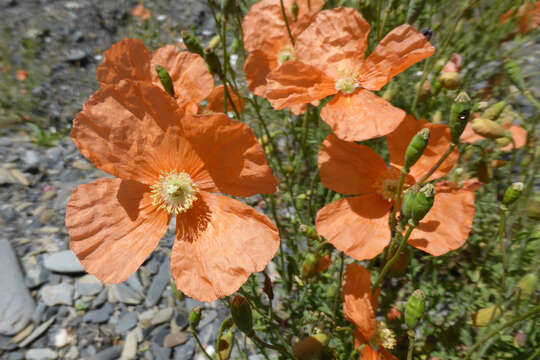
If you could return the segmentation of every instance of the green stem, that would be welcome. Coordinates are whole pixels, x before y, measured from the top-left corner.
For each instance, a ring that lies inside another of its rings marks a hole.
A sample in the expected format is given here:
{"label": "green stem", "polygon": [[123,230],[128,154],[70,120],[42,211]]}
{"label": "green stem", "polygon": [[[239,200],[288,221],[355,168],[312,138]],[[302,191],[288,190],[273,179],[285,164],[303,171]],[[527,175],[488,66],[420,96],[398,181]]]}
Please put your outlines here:
{"label": "green stem", "polygon": [[269,344],[265,342],[261,339],[254,333],[249,336],[254,342],[255,342],[262,346],[270,349],[275,350],[286,356],[287,356],[291,359],[296,359],[294,355],[293,355],[286,349],[282,346]]}
{"label": "green stem", "polygon": [[380,24],[381,22],[380,20],[381,16],[382,4],[382,0],[378,0],[377,3],[377,7],[376,26],[376,30],[375,32],[376,36],[376,40],[377,44],[380,38],[381,28]]}
{"label": "green stem", "polygon": [[414,351],[415,334],[414,330],[409,330],[408,334],[409,340],[408,350],[407,355],[407,360],[412,360],[413,351]]}
{"label": "green stem", "polygon": [[428,173],[421,178],[417,183],[421,185],[435,172],[446,159],[452,152],[456,146],[456,144],[452,143],[451,143],[444,154],[441,157],[434,166],[430,169]]}
{"label": "green stem", "polygon": [[501,250],[502,258],[502,276],[499,293],[499,298],[501,302],[504,297],[504,294],[506,286],[507,257],[506,252],[505,241],[505,219],[507,210],[503,207],[501,207],[501,210],[499,222],[499,229],[498,233],[499,241],[499,246]]}
{"label": "green stem", "polygon": [[338,302],[338,298],[340,294],[340,290],[342,287],[343,278],[344,264],[344,253],[340,251],[340,262],[339,279],[338,290],[337,290],[333,300],[333,318],[336,319],[336,317],[338,306],[337,307]]}
{"label": "green stem", "polygon": [[214,360],[207,352],[204,348],[197,335],[195,329],[191,328],[190,330],[197,343],[199,348],[208,360]]}
{"label": "green stem", "polygon": [[285,23],[288,35],[292,45],[294,48],[295,44],[294,39],[291,32],[286,14],[284,6],[283,0],[280,0],[280,6],[283,19]]}

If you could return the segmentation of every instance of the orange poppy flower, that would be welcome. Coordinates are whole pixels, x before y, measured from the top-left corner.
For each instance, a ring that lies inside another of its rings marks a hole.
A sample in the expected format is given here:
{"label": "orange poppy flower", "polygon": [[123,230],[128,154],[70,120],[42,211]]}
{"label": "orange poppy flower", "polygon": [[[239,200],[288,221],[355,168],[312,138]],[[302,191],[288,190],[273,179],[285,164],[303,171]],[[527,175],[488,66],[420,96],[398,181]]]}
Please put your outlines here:
{"label": "orange poppy flower", "polygon": [[391,349],[395,346],[396,342],[393,332],[388,328],[384,322],[377,322],[375,315],[378,304],[379,291],[372,293],[371,286],[370,271],[357,264],[349,264],[346,269],[343,286],[343,309],[344,315],[347,319],[355,324],[354,341],[354,347],[355,349],[364,344],[366,345],[361,349],[361,359],[375,360],[386,359],[396,360],[398,359],[385,349]]}
{"label": "orange poppy flower", "polygon": [[[173,83],[175,98],[181,107],[187,107],[187,111],[193,114],[202,112],[199,103],[208,98],[207,110],[218,112],[223,112],[223,98],[224,89],[222,84],[214,89],[214,80],[212,75],[208,70],[204,60],[199,55],[184,51],[180,51],[174,45],[167,45],[158,49],[150,54],[143,43],[137,39],[125,39],[113,45],[104,54],[104,59],[97,69],[97,77],[100,84],[115,84],[124,79],[148,82],[163,89],[162,85],[155,69],[157,65],[161,65],[168,71]],[[242,111],[244,107],[243,99],[238,99],[233,92],[229,91],[237,110]],[[229,104],[229,109],[233,108]]]}
{"label": "orange poppy flower", "polygon": [[18,69],[16,73],[16,80],[21,82],[26,80],[28,76],[27,72],[21,69]]}
{"label": "orange poppy flower", "polygon": [[[523,127],[510,123],[506,123],[501,126],[506,129],[510,132],[515,143],[515,149],[520,148],[526,145],[527,135],[527,131]],[[466,126],[464,131],[460,138],[460,141],[466,143],[474,143],[481,140],[485,140],[485,138],[475,133],[472,128],[472,124],[470,121]],[[511,143],[499,149],[505,151],[510,151],[514,148]]]}
{"label": "orange poppy flower", "polygon": [[409,25],[402,25],[393,30],[383,38],[374,51],[364,60],[370,26],[354,9],[340,7],[319,12],[310,26],[299,35],[296,41],[296,60],[286,62],[267,76],[267,97],[275,109],[301,105],[335,95],[321,110],[321,118],[330,125],[333,131],[340,139],[348,141],[360,141],[382,136],[394,131],[405,117],[405,111],[394,107],[384,99],[374,94],[368,90],[378,91],[395,76],[416,63],[434,54],[434,49],[422,34]]}
{"label": "orange poppy flower", "polygon": [[66,208],[66,225],[70,238],[70,246],[87,271],[107,283],[117,283],[125,280],[139,267],[156,247],[160,239],[165,234],[170,218],[176,216],[176,236],[171,256],[171,273],[179,289],[192,298],[202,301],[212,301],[233,293],[243,284],[251,273],[262,270],[271,259],[279,245],[279,237],[276,227],[268,218],[241,202],[218,194],[223,193],[235,196],[249,196],[259,193],[274,193],[277,182],[266,162],[263,150],[247,125],[231,120],[225,114],[195,115],[185,112],[166,92],[147,82],[124,80],[114,85],[104,85],[89,100],[75,119],[71,136],[79,151],[98,168],[117,177],[102,179],[77,187],[73,192]]}
{"label": "orange poppy flower", "polygon": [[[407,116],[403,123],[393,132],[387,136],[387,140],[390,158],[390,166],[375,152],[370,147],[340,140],[332,133],[324,141],[320,150],[318,162],[321,180],[324,186],[345,195],[353,195],[327,205],[317,212],[316,223],[317,232],[324,237],[338,249],[354,259],[361,260],[370,259],[380,254],[390,241],[389,216],[404,157],[405,149],[414,135],[425,126],[431,130],[430,138],[424,154],[411,169],[403,188],[411,186],[432,168],[449,146],[451,137],[449,127],[441,124],[433,124]],[[409,238],[409,244],[434,256],[438,256],[462,246],[471,230],[474,213],[474,192],[467,189],[447,186],[443,187],[436,186],[437,192],[434,205]],[[429,177],[428,181],[444,176],[457,163],[458,153],[455,149],[435,172]]]}
{"label": "orange poppy flower", "polygon": [[131,14],[136,17],[141,18],[139,19],[145,20],[149,19],[151,16],[151,11],[145,8],[142,4],[138,4],[132,11]]}
{"label": "orange poppy flower", "polygon": [[517,26],[519,33],[526,34],[535,29],[540,25],[540,0],[534,3],[528,2],[524,4],[518,8],[513,8],[504,13],[501,18],[500,23],[503,24],[514,18],[519,18]]}

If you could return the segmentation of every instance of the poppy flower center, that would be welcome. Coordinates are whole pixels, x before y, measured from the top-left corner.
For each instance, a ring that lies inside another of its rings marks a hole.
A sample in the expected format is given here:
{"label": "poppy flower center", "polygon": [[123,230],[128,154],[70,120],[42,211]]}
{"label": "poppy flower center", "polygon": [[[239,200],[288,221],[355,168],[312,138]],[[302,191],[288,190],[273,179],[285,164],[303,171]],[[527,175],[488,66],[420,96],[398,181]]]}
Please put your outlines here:
{"label": "poppy flower center", "polygon": [[189,210],[197,199],[197,194],[198,190],[191,178],[187,173],[183,171],[179,173],[175,170],[164,172],[162,172],[157,183],[151,186],[152,193],[151,197],[155,206],[159,205],[159,208],[164,210],[171,214],[177,215],[186,211]]}
{"label": "poppy flower center", "polygon": [[[393,168],[389,168],[386,174],[379,179],[375,184],[375,191],[388,201],[393,200],[396,194],[395,193],[397,189],[399,183],[399,179],[401,174],[400,170]],[[402,188],[405,190],[407,186],[405,183]]]}
{"label": "poppy flower center", "polygon": [[370,339],[370,345],[377,349],[381,346],[386,349],[393,349],[396,344],[395,334],[392,330],[388,328],[385,322],[382,321],[378,323],[375,331]]}
{"label": "poppy flower center", "polygon": [[280,50],[277,56],[277,61],[279,65],[281,65],[286,62],[288,61],[295,60],[295,54],[294,49],[291,45],[287,45]]}
{"label": "poppy flower center", "polygon": [[338,72],[338,80],[335,81],[335,89],[342,92],[344,94],[350,94],[354,92],[359,86],[357,79],[358,75],[356,71],[353,71],[349,69],[340,69]]}

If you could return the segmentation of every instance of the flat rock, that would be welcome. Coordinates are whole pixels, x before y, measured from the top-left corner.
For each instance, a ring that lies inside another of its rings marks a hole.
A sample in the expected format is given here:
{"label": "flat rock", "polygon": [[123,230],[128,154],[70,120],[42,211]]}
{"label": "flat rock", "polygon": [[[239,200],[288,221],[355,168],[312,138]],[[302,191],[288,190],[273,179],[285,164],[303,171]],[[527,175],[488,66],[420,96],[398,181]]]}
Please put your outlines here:
{"label": "flat rock", "polygon": [[38,348],[36,349],[31,349],[27,351],[25,356],[27,360],[52,360],[57,359],[58,355],[57,354],[54,350],[47,348]]}
{"label": "flat rock", "polygon": [[97,278],[93,275],[86,275],[78,279],[75,283],[75,289],[77,293],[83,296],[96,295],[102,290],[103,286],[102,282]]}
{"label": "flat rock", "polygon": [[35,306],[33,299],[24,284],[24,279],[15,254],[10,244],[7,240],[0,240],[0,264],[2,264],[2,271],[0,271],[0,302],[0,334],[7,335],[13,335],[21,331],[28,323],[32,317]]}
{"label": "flat rock", "polygon": [[163,346],[169,348],[175,347],[179,345],[181,345],[185,343],[189,340],[189,335],[185,332],[174,332],[169,334],[165,337],[163,342]]}
{"label": "flat rock", "polygon": [[116,333],[120,334],[125,332],[133,328],[137,323],[137,314],[134,312],[126,312],[125,314],[121,316],[116,326],[115,331]]}
{"label": "flat rock", "polygon": [[50,318],[50,319],[43,323],[38,326],[29,336],[22,341],[19,345],[20,349],[25,347],[43,334],[51,325],[55,320],[57,316],[54,316]]}
{"label": "flat rock", "polygon": [[90,360],[113,360],[118,359],[118,358],[122,352],[123,348],[123,345],[119,345],[111,347],[99,352],[93,356],[88,359]]}
{"label": "flat rock", "polygon": [[156,360],[169,360],[171,355],[172,349],[165,347],[163,347],[155,343],[151,343],[151,350]]}
{"label": "flat rock", "polygon": [[74,289],[72,285],[67,283],[61,283],[56,285],[45,285],[40,291],[42,299],[48,306],[52,306],[62,304],[69,305],[73,305],[73,293]]}
{"label": "flat rock", "polygon": [[142,301],[142,297],[139,293],[132,289],[124,283],[120,283],[109,286],[109,301],[114,302],[121,302],[127,304],[134,305],[138,304]]}
{"label": "flat rock", "polygon": [[41,285],[47,281],[50,273],[44,266],[40,265],[36,265],[29,269],[27,272],[25,280],[25,284],[28,288],[32,289]]}
{"label": "flat rock", "polygon": [[84,315],[83,320],[84,322],[99,323],[104,323],[108,321],[112,312],[113,312],[113,305],[110,303],[106,303],[104,306],[98,309],[90,311]]}
{"label": "flat rock", "polygon": [[153,278],[146,297],[145,302],[146,307],[152,307],[158,303],[161,297],[163,292],[169,283],[170,279],[170,261],[168,257],[161,265],[157,274]]}
{"label": "flat rock", "polygon": [[122,360],[132,360],[136,358],[138,338],[137,333],[137,329],[130,331],[126,337],[126,338],[122,352],[120,358]]}
{"label": "flat rock", "polygon": [[85,269],[84,268],[74,253],[70,250],[65,250],[46,257],[45,257],[44,261],[44,265],[48,270],[56,272],[69,274],[78,273],[84,273]]}
{"label": "flat rock", "polygon": [[158,325],[168,321],[171,319],[174,313],[174,309],[172,307],[168,308],[165,308],[157,312],[152,319],[151,325]]}

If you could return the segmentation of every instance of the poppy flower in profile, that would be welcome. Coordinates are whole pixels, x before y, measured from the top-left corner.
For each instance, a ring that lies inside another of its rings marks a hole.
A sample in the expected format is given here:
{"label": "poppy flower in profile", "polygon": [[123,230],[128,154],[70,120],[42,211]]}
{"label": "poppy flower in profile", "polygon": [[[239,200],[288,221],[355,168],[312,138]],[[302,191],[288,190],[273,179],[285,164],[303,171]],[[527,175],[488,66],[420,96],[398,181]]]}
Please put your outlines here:
{"label": "poppy flower in profile", "polygon": [[[295,47],[291,42],[281,10],[280,0],[262,0],[252,6],[242,22],[245,49],[250,53],[244,65],[244,71],[246,75],[246,81],[251,92],[260,97],[264,97],[267,89],[267,75],[284,63],[296,59]],[[298,7],[298,11],[295,17],[292,10],[293,0],[284,0],[284,7],[293,40],[297,39],[300,34],[308,27],[317,13],[322,9],[327,0],[295,0]],[[305,105],[291,107],[291,111],[296,114],[302,113],[306,109]]]}
{"label": "poppy flower in profile", "polygon": [[394,107],[385,100],[369,91],[378,91],[394,77],[416,63],[432,55],[435,49],[421,33],[409,25],[401,25],[386,35],[368,57],[364,58],[370,26],[354,9],[341,7],[319,12],[312,23],[298,37],[295,45],[296,59],[283,64],[267,76],[268,82],[266,96],[274,108],[279,110],[285,107],[298,106],[322,99],[331,95],[335,95],[322,109],[320,114],[322,119],[329,124],[338,138],[348,141],[360,141],[383,136],[395,130],[405,117],[405,111]]}
{"label": "poppy flower in profile", "polygon": [[138,4],[131,12],[132,15],[139,18],[143,20],[146,20],[150,18],[151,16],[151,11],[145,8],[142,4]]}
{"label": "poppy flower in profile", "polygon": [[[333,133],[325,139],[320,150],[318,164],[322,183],[325,187],[349,196],[325,206],[317,213],[316,222],[317,232],[338,249],[354,259],[361,260],[370,259],[380,254],[390,241],[389,216],[392,207],[406,148],[414,135],[423,128],[430,128],[430,137],[423,155],[411,168],[404,185],[404,190],[426,175],[447,149],[451,140],[450,131],[447,125],[429,123],[424,120],[417,120],[408,115],[401,125],[387,136],[390,163],[389,167],[382,158],[369,147],[339,140]],[[436,186],[437,194],[432,208],[410,235],[409,244],[434,256],[438,256],[462,246],[470,232],[474,215],[474,192],[465,188],[459,188],[453,185]],[[455,149],[441,165],[426,181],[434,180],[446,175],[458,160],[458,153]]]}
{"label": "poppy flower in profile", "polygon": [[[161,82],[156,71],[156,66],[163,66],[170,75],[173,85],[174,96],[179,106],[186,107],[188,112],[193,114],[203,112],[200,104],[204,99],[208,99],[206,111],[223,112],[224,106],[224,101],[223,97],[224,87],[220,85],[214,88],[214,80],[206,65],[204,60],[201,56],[185,51],[179,51],[175,45],[167,45],[158,49],[150,54],[142,41],[135,39],[125,39],[113,45],[104,54],[104,59],[97,69],[97,76],[99,84],[115,84],[124,79],[150,83],[163,89]],[[237,109],[241,112],[244,107],[244,100],[238,98],[232,91],[228,91]],[[229,105],[229,110],[233,108]]]}
{"label": "poppy flower in profile", "polygon": [[234,121],[219,113],[204,116],[191,114],[179,106],[169,94],[148,82],[123,80],[116,84],[103,86],[92,96],[75,119],[71,136],[79,151],[98,168],[114,176],[79,186],[73,191],[66,208],[66,227],[70,237],[70,248],[77,256],[87,271],[107,283],[119,283],[133,274],[157,246],[164,234],[172,217],[176,217],[176,235],[171,256],[171,274],[178,288],[187,295],[200,301],[212,301],[235,292],[253,272],[261,271],[272,258],[279,245],[279,236],[276,227],[267,217],[241,202],[222,195],[249,196],[260,193],[270,194],[275,191],[277,182],[267,164],[263,150],[247,125]]}
{"label": "poppy flower in profile", "polygon": [[503,24],[513,19],[517,18],[518,20],[517,26],[519,33],[526,34],[537,28],[540,24],[540,1],[538,1],[533,3],[529,1],[518,8],[513,8],[504,13],[500,19],[500,23]]}
{"label": "poppy flower in profile", "polygon": [[[515,149],[520,148],[526,145],[527,135],[527,131],[523,127],[509,123],[505,123],[501,125],[505,129],[509,131],[515,144]],[[474,143],[481,140],[485,140],[485,138],[475,133],[472,128],[472,123],[468,122],[460,138],[460,141],[466,143]],[[505,151],[511,151],[514,147],[512,142],[501,147],[500,150]]]}
{"label": "poppy flower in profile", "polygon": [[373,293],[371,289],[371,284],[370,271],[357,264],[349,264],[346,269],[343,286],[343,309],[344,315],[347,319],[355,324],[354,341],[354,348],[365,345],[361,350],[361,359],[376,360],[383,359],[390,360],[398,360],[386,349],[393,349],[396,344],[395,334],[382,321],[378,322],[375,317],[378,304],[379,291]]}

